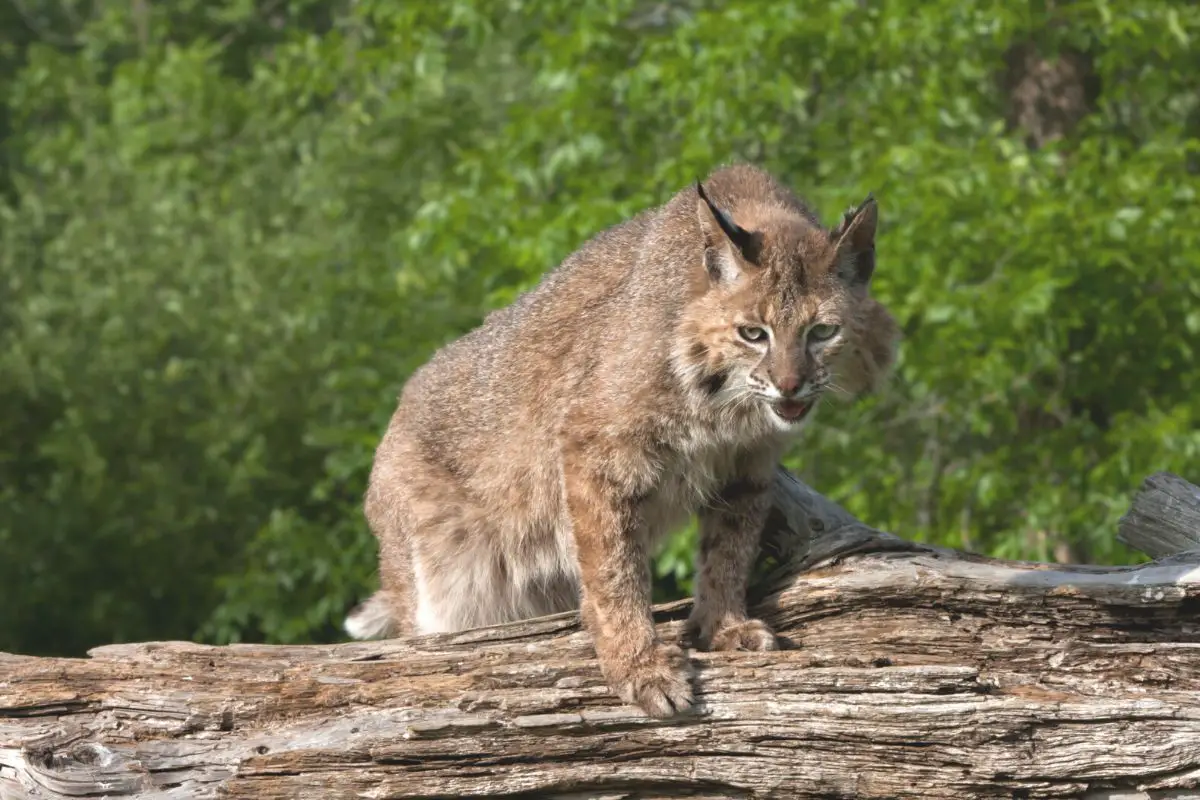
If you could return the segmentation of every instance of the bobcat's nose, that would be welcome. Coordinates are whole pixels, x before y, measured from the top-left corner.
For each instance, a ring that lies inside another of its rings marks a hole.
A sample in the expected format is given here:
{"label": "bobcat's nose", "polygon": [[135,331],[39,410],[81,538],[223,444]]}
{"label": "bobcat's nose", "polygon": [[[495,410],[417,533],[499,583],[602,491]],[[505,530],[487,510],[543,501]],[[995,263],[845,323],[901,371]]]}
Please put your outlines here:
{"label": "bobcat's nose", "polygon": [[800,390],[801,382],[798,376],[793,375],[783,377],[776,382],[776,387],[783,397],[789,397],[796,394]]}

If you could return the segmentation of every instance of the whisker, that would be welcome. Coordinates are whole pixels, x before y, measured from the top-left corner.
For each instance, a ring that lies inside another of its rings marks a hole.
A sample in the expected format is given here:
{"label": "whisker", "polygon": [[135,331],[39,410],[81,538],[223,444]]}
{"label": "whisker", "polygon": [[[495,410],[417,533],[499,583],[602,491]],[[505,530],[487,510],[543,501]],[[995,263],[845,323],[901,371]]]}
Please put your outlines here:
{"label": "whisker", "polygon": [[747,403],[751,396],[750,394],[744,391],[733,393],[723,400],[719,407],[722,410],[735,411]]}

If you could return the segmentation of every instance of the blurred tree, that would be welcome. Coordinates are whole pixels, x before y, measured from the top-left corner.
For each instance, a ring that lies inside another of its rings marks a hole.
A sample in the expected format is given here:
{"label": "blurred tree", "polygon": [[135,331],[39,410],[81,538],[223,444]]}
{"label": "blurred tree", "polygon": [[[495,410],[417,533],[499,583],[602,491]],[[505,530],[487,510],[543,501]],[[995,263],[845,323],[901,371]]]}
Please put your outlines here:
{"label": "blurred tree", "polygon": [[[1163,0],[1017,5],[986,0],[787,3],[609,0],[407,3],[400,0],[237,0],[101,4],[72,0],[23,0],[0,12],[4,208],[0,208],[0,520],[0,650],[75,653],[100,642],[157,638],[326,640],[373,580],[374,545],[358,510],[374,448],[405,377],[436,348],[515,296],[590,235],[655,202],[724,161],[754,159],[794,184],[828,218],[874,189],[884,214],[876,292],[898,313],[907,335],[896,380],[883,395],[849,407],[826,407],[788,462],[818,487],[880,527],[1010,557],[1121,560],[1110,530],[1142,475],[1158,468],[1199,473],[1200,209],[1198,205],[1200,9]],[[692,532],[677,535],[657,562],[663,597],[689,589]]]}

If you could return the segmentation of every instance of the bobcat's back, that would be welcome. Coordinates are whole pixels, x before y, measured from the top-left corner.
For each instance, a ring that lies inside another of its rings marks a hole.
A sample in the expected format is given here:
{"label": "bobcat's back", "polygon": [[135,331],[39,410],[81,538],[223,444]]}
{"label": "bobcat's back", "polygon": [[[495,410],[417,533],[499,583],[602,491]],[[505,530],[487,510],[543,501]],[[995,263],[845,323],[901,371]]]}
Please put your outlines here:
{"label": "bobcat's back", "polygon": [[[582,405],[592,413],[608,404],[616,416],[637,397],[665,393],[667,341],[650,333],[665,330],[687,287],[662,278],[672,263],[640,258],[661,219],[661,210],[652,210],[598,235],[509,306],[491,313],[479,327],[443,348],[411,377],[377,453],[366,501],[367,516],[381,543],[381,579],[387,599],[359,607],[346,626],[359,636],[450,629],[570,609],[577,603],[577,572],[562,500],[561,428]],[[466,564],[438,591],[464,597],[464,603],[447,614],[419,617],[416,584],[429,583],[419,564]],[[497,589],[481,599],[476,589],[482,585]],[[396,610],[391,615],[379,613],[385,605]]]}

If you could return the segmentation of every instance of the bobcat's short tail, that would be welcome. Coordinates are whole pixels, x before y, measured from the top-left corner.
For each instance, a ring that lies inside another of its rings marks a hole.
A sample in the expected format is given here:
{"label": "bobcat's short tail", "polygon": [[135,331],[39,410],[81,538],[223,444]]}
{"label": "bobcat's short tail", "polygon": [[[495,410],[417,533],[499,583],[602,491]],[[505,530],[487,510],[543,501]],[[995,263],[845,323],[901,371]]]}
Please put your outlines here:
{"label": "bobcat's short tail", "polygon": [[344,629],[353,639],[362,640],[391,638],[401,634],[402,627],[397,617],[397,608],[391,593],[380,590],[350,612],[344,622]]}

